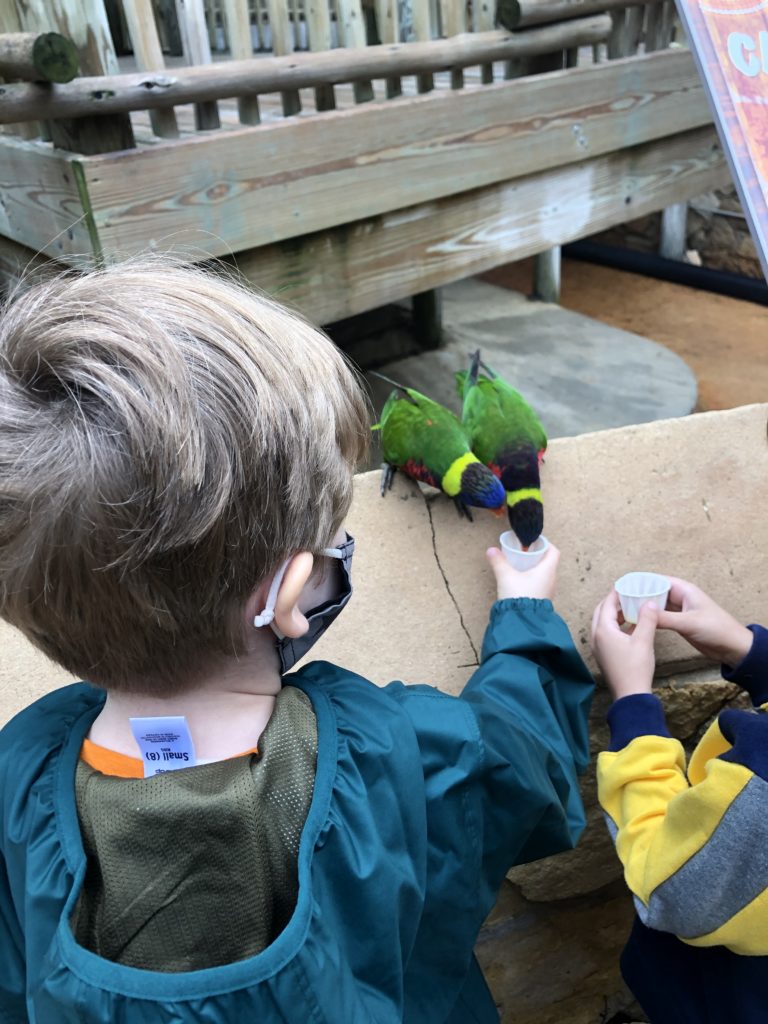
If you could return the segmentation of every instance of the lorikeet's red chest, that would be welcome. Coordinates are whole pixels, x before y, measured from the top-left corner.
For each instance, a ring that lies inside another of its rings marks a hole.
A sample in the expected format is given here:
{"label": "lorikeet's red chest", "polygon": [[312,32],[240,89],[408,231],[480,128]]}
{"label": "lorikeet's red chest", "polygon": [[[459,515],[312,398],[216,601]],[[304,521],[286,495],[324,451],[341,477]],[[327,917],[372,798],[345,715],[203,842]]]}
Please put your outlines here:
{"label": "lorikeet's red chest", "polygon": [[441,478],[432,472],[424,465],[413,459],[409,459],[405,464],[399,468],[410,477],[416,480],[427,484],[438,489],[441,489]]}

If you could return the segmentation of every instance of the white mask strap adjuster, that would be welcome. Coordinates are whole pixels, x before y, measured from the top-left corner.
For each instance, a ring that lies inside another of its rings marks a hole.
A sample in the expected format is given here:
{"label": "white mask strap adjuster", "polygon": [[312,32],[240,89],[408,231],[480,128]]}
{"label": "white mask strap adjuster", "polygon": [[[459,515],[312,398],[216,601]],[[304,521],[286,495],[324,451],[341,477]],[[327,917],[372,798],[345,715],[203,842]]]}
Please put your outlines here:
{"label": "white mask strap adjuster", "polygon": [[[276,601],[278,592],[291,559],[287,559],[276,573],[270,586],[265,607],[261,614],[255,616],[253,622],[255,629],[271,624],[274,618]],[[344,558],[346,552],[341,548],[325,548],[321,553],[325,556],[335,558],[340,560]]]}
{"label": "white mask strap adjuster", "polygon": [[275,574],[269,589],[265,607],[261,614],[255,616],[253,622],[254,628],[260,628],[271,624],[274,618],[277,595],[290,561],[288,558]]}

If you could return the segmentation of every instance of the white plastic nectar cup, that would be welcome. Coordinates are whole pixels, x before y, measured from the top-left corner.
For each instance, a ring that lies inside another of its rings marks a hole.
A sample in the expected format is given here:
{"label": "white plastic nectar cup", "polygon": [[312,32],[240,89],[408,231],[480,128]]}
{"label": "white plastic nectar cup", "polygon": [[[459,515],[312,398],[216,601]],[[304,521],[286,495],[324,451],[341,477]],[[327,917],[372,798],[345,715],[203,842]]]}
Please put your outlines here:
{"label": "white plastic nectar cup", "polygon": [[550,546],[549,542],[542,534],[525,552],[515,533],[511,530],[503,533],[500,537],[501,548],[508,562],[519,571],[527,571],[539,563]]}
{"label": "white plastic nectar cup", "polygon": [[619,598],[623,615],[626,622],[632,624],[637,623],[641,607],[646,603],[651,602],[661,611],[665,609],[671,584],[667,577],[649,572],[631,572],[623,576],[615,582],[614,586]]}

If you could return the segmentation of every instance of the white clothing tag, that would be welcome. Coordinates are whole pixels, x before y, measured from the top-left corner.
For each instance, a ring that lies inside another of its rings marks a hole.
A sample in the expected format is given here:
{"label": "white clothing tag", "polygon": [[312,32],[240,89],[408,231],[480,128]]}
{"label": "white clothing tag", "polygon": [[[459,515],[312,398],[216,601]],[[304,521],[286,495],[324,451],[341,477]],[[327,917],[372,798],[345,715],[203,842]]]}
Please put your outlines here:
{"label": "white clothing tag", "polygon": [[134,737],[140,748],[144,766],[144,777],[148,778],[157,774],[193,766],[197,763],[192,739],[184,716],[170,716],[168,717],[133,717],[129,719]]}

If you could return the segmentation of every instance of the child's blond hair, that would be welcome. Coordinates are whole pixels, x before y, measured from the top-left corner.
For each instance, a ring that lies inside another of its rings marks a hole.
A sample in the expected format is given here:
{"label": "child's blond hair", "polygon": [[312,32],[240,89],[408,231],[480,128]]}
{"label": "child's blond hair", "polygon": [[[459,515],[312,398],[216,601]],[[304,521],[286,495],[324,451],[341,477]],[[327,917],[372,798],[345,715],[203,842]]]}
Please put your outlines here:
{"label": "child's blond hair", "polygon": [[106,687],[166,693],[183,688],[210,655],[242,650],[242,607],[250,591],[286,558],[300,550],[319,552],[339,529],[351,502],[353,469],[368,447],[367,406],[359,384],[341,354],[322,333],[280,305],[220,276],[153,258],[81,274],[66,274],[31,288],[12,300],[0,319],[0,614],[67,670]]}

